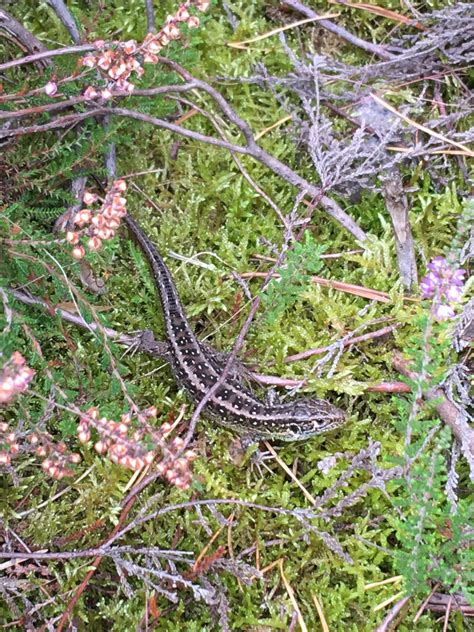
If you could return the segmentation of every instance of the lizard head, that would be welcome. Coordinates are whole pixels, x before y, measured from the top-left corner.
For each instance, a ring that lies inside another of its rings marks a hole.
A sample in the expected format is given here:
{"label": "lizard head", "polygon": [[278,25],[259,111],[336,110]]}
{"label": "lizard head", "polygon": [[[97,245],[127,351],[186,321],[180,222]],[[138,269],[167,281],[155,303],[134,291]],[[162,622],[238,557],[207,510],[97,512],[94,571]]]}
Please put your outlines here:
{"label": "lizard head", "polygon": [[346,416],[343,411],[325,400],[309,398],[303,399],[291,402],[291,417],[285,425],[284,433],[279,438],[289,441],[303,439],[333,430],[344,424],[346,420]]}

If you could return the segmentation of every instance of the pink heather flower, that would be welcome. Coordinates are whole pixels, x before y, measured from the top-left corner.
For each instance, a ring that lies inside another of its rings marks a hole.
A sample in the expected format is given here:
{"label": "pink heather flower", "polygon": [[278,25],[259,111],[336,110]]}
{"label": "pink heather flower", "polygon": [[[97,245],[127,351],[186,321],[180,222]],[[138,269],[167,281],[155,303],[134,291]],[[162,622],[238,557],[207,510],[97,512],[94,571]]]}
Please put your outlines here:
{"label": "pink heather flower", "polygon": [[137,44],[134,40],[130,40],[126,42],[125,42],[123,46],[124,52],[129,55],[135,52],[137,48]]}
{"label": "pink heather flower", "polygon": [[78,260],[82,259],[85,255],[85,250],[83,246],[79,245],[80,246],[76,246],[72,251],[72,257]]}
{"label": "pink heather flower", "polygon": [[436,305],[433,311],[434,316],[437,320],[442,321],[454,318],[456,314],[452,306],[445,304],[441,304]]}
{"label": "pink heather flower", "polygon": [[466,274],[466,270],[462,269],[457,269],[452,273],[451,278],[450,280],[453,285],[459,286],[463,286],[464,282],[464,277]]}
{"label": "pink heather flower", "polygon": [[162,49],[162,45],[158,42],[155,40],[151,40],[146,46],[146,51],[151,54],[158,54]]}
{"label": "pink heather flower", "polygon": [[26,364],[26,360],[25,359],[20,352],[16,351],[14,351],[10,359],[13,364],[17,366],[22,366]]}
{"label": "pink heather flower", "polygon": [[196,28],[199,26],[200,22],[199,18],[196,16],[191,16],[187,21],[188,27],[191,28]]}
{"label": "pink heather flower", "polygon": [[97,91],[94,87],[90,86],[85,90],[84,95],[84,97],[87,99],[93,99],[97,97],[98,96],[98,92]]}
{"label": "pink heather flower", "polygon": [[82,61],[82,65],[87,67],[92,68],[96,65],[96,60],[95,56],[91,55],[86,55],[88,56],[83,57],[81,61]]}
{"label": "pink heather flower", "polygon": [[423,298],[431,298],[435,293],[437,286],[438,288],[439,277],[433,272],[429,272],[422,280],[420,284],[421,293]]}
{"label": "pink heather flower", "polygon": [[101,69],[105,70],[109,69],[111,65],[111,61],[110,57],[103,55],[98,60],[97,64]]}
{"label": "pink heather flower", "polygon": [[56,82],[52,81],[50,81],[45,85],[44,89],[45,93],[49,96],[54,96],[57,92],[57,86]]}
{"label": "pink heather flower", "polygon": [[85,192],[83,198],[84,203],[87,205],[89,205],[94,203],[97,201],[98,197],[97,195],[89,192]]}
{"label": "pink heather flower", "polygon": [[445,296],[448,302],[451,303],[455,303],[459,302],[462,296],[463,292],[463,288],[457,285],[451,285],[446,289],[445,294]]}
{"label": "pink heather flower", "polygon": [[112,93],[109,88],[104,88],[106,89],[101,90],[101,97],[105,100],[107,100],[111,98],[112,97]]}
{"label": "pink heather flower", "polygon": [[427,266],[428,269],[437,274],[442,275],[449,269],[449,265],[445,258],[441,256],[437,256]]}
{"label": "pink heather flower", "polygon": [[466,271],[462,269],[454,269],[452,265],[444,257],[438,256],[431,261],[427,266],[429,272],[422,280],[420,284],[421,294],[423,298],[433,298],[433,305],[432,312],[435,318],[441,321],[454,318],[455,312],[452,305],[458,303],[462,299],[464,278]]}
{"label": "pink heather flower", "polygon": [[34,370],[26,366],[26,362],[22,355],[18,352],[14,352],[10,358],[6,363],[0,372],[0,404],[4,404],[8,403],[17,395],[27,390],[29,385],[35,374]]}
{"label": "pink heather flower", "polygon": [[158,58],[155,54],[149,53],[145,53],[143,57],[144,64],[145,63],[157,64],[158,62]]}
{"label": "pink heather flower", "polygon": [[176,20],[181,21],[186,21],[190,16],[189,12],[185,6],[181,6],[178,10],[176,14]]}

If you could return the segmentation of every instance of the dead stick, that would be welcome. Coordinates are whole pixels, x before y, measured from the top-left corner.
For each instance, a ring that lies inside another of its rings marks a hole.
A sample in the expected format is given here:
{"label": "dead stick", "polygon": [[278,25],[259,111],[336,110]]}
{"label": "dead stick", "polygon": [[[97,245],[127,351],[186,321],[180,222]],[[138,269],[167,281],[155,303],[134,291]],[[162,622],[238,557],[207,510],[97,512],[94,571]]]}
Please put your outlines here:
{"label": "dead stick", "polygon": [[[462,419],[458,410],[452,402],[448,400],[442,388],[436,387],[423,390],[423,397],[430,402],[435,402],[435,408],[441,420],[449,426],[455,436],[460,442],[464,448],[468,450],[474,457],[474,429],[470,428]],[[415,372],[411,370],[408,362],[404,360],[400,353],[395,353],[393,359],[393,365],[396,370],[407,377],[412,380],[419,380],[420,376]]]}
{"label": "dead stick", "polygon": [[404,607],[410,599],[409,595],[399,600],[390,610],[381,623],[376,629],[375,632],[388,632],[388,630],[393,629],[392,625],[394,621]]}

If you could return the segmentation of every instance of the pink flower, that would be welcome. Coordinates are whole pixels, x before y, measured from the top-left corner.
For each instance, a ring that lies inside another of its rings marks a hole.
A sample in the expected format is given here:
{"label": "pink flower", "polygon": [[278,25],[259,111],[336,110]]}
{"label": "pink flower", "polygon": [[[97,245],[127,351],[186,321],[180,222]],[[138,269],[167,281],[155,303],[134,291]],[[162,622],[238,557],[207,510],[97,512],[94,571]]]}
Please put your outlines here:
{"label": "pink flower", "polygon": [[452,305],[459,302],[462,299],[464,278],[466,271],[462,269],[454,269],[453,265],[444,257],[438,256],[431,261],[427,266],[429,272],[422,280],[420,284],[421,293],[423,298],[433,298],[433,303],[432,312],[435,318],[441,321],[454,318],[455,312]]}
{"label": "pink flower", "polygon": [[101,97],[105,100],[107,100],[111,98],[112,97],[112,93],[108,88],[104,88],[106,89],[101,90]]}
{"label": "pink flower", "polygon": [[129,55],[135,52],[137,48],[136,42],[134,40],[130,40],[126,42],[125,42],[123,46],[124,52]]}
{"label": "pink flower", "polygon": [[191,28],[196,28],[199,26],[200,22],[199,18],[196,16],[190,16],[190,17],[187,21],[188,27]]}
{"label": "pink flower", "polygon": [[87,67],[92,68],[94,67],[96,63],[96,57],[92,55],[88,55],[82,58],[82,65]]}
{"label": "pink flower", "polygon": [[56,95],[57,91],[57,86],[56,82],[52,81],[50,81],[45,85],[44,89],[45,93],[49,96],[53,96]]}
{"label": "pink flower", "polygon": [[93,203],[97,201],[98,197],[97,195],[89,192],[85,192],[83,198],[84,203],[87,205],[93,204]]}
{"label": "pink flower", "polygon": [[445,296],[448,302],[452,303],[456,303],[459,302],[462,296],[463,292],[463,288],[457,285],[451,285],[446,289],[445,294]]}
{"label": "pink flower", "polygon": [[452,306],[445,304],[441,304],[436,305],[433,311],[434,316],[437,320],[442,321],[454,318],[456,314]]}
{"label": "pink flower", "polygon": [[203,12],[204,12],[208,9],[209,5],[209,0],[197,0],[196,3],[196,5],[197,9]]}
{"label": "pink flower", "polygon": [[93,99],[97,97],[98,96],[98,92],[97,91],[94,87],[90,86],[85,90],[84,95],[84,97],[87,99]]}
{"label": "pink flower", "polygon": [[462,286],[464,283],[464,277],[466,274],[466,270],[462,269],[456,269],[452,274],[451,279],[451,283],[458,286]]}
{"label": "pink flower", "polygon": [[441,275],[445,273],[448,269],[449,265],[446,259],[442,256],[438,256],[433,259],[427,266],[428,269],[437,274]]}
{"label": "pink flower", "polygon": [[433,272],[429,272],[422,280],[420,284],[420,288],[422,293],[422,298],[429,298],[433,296],[436,290],[439,281],[439,277]]}

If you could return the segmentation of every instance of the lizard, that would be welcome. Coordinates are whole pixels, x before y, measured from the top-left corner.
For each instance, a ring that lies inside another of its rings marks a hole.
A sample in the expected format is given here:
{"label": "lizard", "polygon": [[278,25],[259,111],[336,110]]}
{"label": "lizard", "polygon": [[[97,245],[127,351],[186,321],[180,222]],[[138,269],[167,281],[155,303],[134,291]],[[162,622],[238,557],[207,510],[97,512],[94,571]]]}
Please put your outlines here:
{"label": "lizard", "polygon": [[[300,398],[281,403],[267,403],[258,398],[251,390],[244,386],[234,371],[228,375],[207,403],[203,411],[204,415],[222,426],[235,431],[246,439],[255,442],[266,439],[285,441],[302,440],[337,428],[345,422],[344,412],[326,400],[311,398]],[[158,250],[134,218],[127,214],[123,219],[148,262],[161,304],[168,343],[167,348],[167,357],[176,381],[186,392],[189,398],[197,404],[219,379],[226,363],[218,351],[198,340],[188,320],[171,274]]]}

